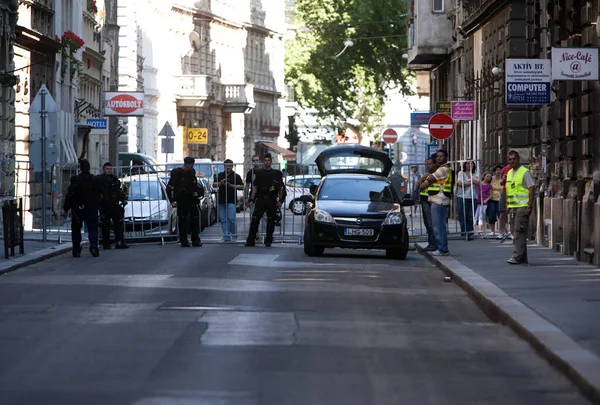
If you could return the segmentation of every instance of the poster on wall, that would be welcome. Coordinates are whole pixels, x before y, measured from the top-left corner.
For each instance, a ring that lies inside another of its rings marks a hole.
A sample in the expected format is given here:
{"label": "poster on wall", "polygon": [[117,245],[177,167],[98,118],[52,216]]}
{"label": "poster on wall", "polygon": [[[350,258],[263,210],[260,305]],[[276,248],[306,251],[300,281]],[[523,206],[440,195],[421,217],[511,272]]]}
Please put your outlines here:
{"label": "poster on wall", "polygon": [[598,80],[599,76],[598,48],[588,48],[552,48],[552,80],[574,80],[581,81]]}

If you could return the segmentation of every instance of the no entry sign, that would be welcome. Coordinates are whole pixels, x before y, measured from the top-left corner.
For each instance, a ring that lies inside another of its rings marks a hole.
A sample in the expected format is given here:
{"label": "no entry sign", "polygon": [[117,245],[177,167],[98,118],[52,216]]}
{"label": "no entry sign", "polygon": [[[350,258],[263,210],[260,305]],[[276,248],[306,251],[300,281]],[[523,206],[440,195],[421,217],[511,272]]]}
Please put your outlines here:
{"label": "no entry sign", "polygon": [[382,137],[383,141],[387,144],[392,144],[396,142],[398,138],[398,134],[395,130],[391,128],[387,128],[383,133]]}
{"label": "no entry sign", "polygon": [[453,119],[449,116],[445,114],[435,114],[429,121],[428,127],[430,132],[431,136],[439,140],[444,140],[450,137],[454,130],[454,123]]}

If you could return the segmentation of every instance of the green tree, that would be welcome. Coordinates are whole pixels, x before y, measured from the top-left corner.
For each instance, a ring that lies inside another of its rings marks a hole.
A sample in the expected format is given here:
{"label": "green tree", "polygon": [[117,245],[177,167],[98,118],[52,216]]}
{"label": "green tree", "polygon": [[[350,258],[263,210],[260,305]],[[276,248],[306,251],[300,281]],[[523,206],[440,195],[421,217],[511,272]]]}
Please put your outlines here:
{"label": "green tree", "polygon": [[297,30],[295,39],[286,43],[286,81],[294,86],[296,99],[301,106],[315,108],[319,118],[334,126],[343,126],[350,122],[358,128],[360,134],[378,129],[383,115],[382,111],[387,89],[398,88],[404,94],[410,94],[410,74],[402,57],[407,48],[407,35],[406,0],[296,0],[296,22],[309,28],[308,30]]}

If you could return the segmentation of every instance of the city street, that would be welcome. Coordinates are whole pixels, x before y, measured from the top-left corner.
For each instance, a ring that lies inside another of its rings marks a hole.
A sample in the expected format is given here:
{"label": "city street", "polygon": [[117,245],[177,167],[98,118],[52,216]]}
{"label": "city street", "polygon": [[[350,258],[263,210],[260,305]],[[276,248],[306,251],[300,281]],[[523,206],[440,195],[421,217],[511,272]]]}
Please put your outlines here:
{"label": "city street", "polygon": [[199,248],[185,248],[173,244],[134,246],[126,251],[101,251],[101,256],[94,260],[85,249],[80,260],[65,254],[0,277],[0,404],[218,405],[414,404],[587,404],[578,391],[508,328],[490,321],[464,292],[414,250],[405,261],[387,261],[381,252],[332,250],[320,258],[306,258],[300,245],[246,248],[239,244],[207,244]]}

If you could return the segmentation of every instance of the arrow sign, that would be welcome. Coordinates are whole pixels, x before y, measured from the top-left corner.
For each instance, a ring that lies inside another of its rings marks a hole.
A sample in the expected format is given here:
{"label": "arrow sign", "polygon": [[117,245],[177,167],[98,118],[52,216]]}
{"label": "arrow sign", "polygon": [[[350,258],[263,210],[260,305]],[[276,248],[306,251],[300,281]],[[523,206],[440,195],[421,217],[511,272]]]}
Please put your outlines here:
{"label": "arrow sign", "polygon": [[158,134],[158,136],[164,136],[168,138],[169,137],[175,137],[175,134],[169,122],[167,120],[161,130]]}
{"label": "arrow sign", "polygon": [[398,136],[397,132],[393,129],[392,128],[388,128],[383,132],[382,139],[386,144],[392,144],[397,142]]}
{"label": "arrow sign", "polygon": [[435,114],[429,121],[428,127],[430,132],[431,136],[439,140],[444,140],[448,138],[453,134],[454,128],[454,123],[453,119],[449,116],[445,114]]}

